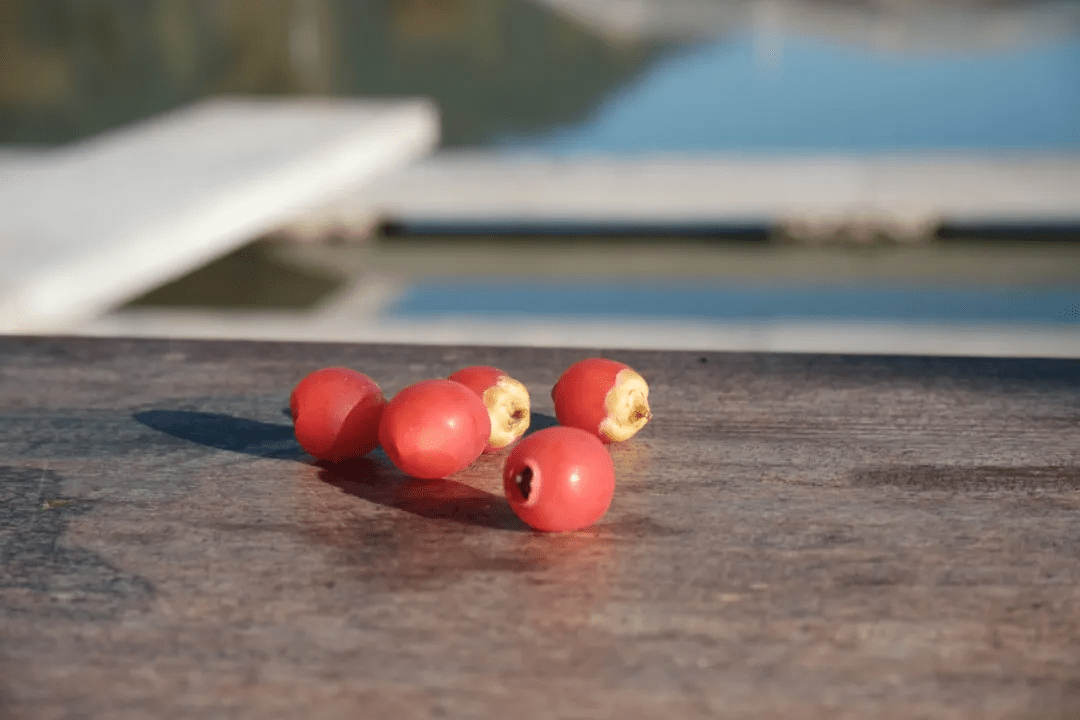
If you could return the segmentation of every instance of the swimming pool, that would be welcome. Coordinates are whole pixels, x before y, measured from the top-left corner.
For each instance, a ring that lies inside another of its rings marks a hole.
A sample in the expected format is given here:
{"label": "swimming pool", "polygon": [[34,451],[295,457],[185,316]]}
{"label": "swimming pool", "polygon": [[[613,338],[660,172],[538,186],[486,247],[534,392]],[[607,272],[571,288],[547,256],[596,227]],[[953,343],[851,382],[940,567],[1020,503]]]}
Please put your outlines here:
{"label": "swimming pool", "polygon": [[502,136],[496,146],[509,152],[549,155],[660,153],[818,153],[1001,150],[1077,152],[1080,148],[1080,38],[1057,38],[1041,44],[982,50],[953,50],[928,53],[885,52],[818,37],[780,37],[763,59],[760,38],[747,34],[687,47],[655,64],[625,87],[606,98],[586,119],[543,134]]}
{"label": "swimming pool", "polygon": [[[882,5],[868,2],[843,5],[804,0],[698,3],[722,16],[703,33],[691,25],[673,33],[612,37],[606,25],[621,18],[597,12],[602,0],[499,0],[435,3],[423,0],[311,0],[300,5],[285,0],[232,4],[213,13],[164,0],[143,3],[53,4],[11,0],[13,21],[0,26],[8,72],[0,82],[0,143],[58,143],[80,138],[210,95],[223,93],[361,96],[422,95],[434,98],[442,113],[444,142],[448,147],[496,149],[525,154],[588,154],[909,150],[934,148],[1080,150],[1080,7],[1061,2]],[[659,19],[687,0],[634,0],[629,6],[651,4]],[[577,6],[593,18],[553,10]]]}
{"label": "swimming pool", "polygon": [[543,320],[606,319],[643,321],[684,320],[742,324],[772,321],[820,322],[831,321],[939,322],[943,323],[1080,326],[1080,284],[1045,287],[948,288],[905,285],[868,285],[864,283],[739,283],[716,281],[707,284],[663,283],[636,279],[617,282],[494,282],[481,279],[477,281],[429,281],[411,285],[384,311],[387,318],[416,319],[459,319],[465,317],[517,318],[524,322]]}

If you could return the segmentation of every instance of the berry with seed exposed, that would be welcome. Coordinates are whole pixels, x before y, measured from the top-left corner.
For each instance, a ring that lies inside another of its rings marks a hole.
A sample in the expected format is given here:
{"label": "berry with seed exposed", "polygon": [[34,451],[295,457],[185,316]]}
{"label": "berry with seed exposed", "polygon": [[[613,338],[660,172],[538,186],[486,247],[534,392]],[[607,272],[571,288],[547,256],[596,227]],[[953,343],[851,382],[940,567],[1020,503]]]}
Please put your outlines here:
{"label": "berry with seed exposed", "polygon": [[580,428],[594,434],[605,443],[627,440],[644,427],[652,416],[648,400],[649,388],[643,377],[625,364],[605,358],[589,358],[571,365],[562,375],[552,390],[557,420],[561,425]]}
{"label": "berry with seed exposed", "polygon": [[524,385],[497,368],[489,366],[469,366],[450,375],[449,379],[467,386],[479,395],[487,409],[491,423],[491,432],[484,450],[488,452],[495,452],[511,444],[523,435],[530,425],[530,400],[528,392]]}

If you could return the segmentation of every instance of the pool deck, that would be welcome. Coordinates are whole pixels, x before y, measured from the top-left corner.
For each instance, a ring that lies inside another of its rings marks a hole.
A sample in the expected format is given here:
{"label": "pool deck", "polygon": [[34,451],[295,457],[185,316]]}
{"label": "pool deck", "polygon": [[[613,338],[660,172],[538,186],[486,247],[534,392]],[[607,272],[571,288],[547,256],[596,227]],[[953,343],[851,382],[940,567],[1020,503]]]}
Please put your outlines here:
{"label": "pool deck", "polygon": [[516,520],[502,496],[502,455],[489,455],[447,481],[417,482],[397,472],[381,454],[347,466],[320,466],[298,449],[283,411],[293,384],[319,366],[344,365],[369,373],[389,395],[411,383],[473,364],[498,365],[526,385],[533,399],[533,429],[553,423],[550,388],[563,368],[597,349],[216,342],[0,337],[0,651],[0,716],[32,720],[63,717],[389,718],[515,718],[832,720],[893,719],[1069,720],[1080,715],[1080,567],[1076,520],[1080,507],[1080,458],[1076,441],[1080,360],[1053,360],[607,351],[648,379],[654,418],[638,436],[610,448],[619,483],[609,512],[589,530],[561,535],[535,534]]}
{"label": "pool deck", "polygon": [[752,0],[736,3],[723,3],[710,0],[537,0],[615,44],[651,40],[681,40],[722,37],[739,28],[748,28],[766,43],[782,35],[814,34],[841,37],[848,43],[892,51],[900,49],[915,51],[997,48],[1004,43],[1020,44],[1068,34],[1080,18],[1080,11],[1070,3],[1038,2],[915,2],[901,3],[879,0],[838,4],[796,0]]}
{"label": "pool deck", "polygon": [[405,222],[526,223],[595,223],[659,225],[774,226],[795,228],[866,223],[914,240],[941,224],[985,224],[1080,223],[1080,156],[1067,153],[945,153],[722,156],[705,154],[596,157],[525,157],[458,152],[440,153],[399,172],[390,173],[351,198],[355,204],[374,207],[380,216]]}

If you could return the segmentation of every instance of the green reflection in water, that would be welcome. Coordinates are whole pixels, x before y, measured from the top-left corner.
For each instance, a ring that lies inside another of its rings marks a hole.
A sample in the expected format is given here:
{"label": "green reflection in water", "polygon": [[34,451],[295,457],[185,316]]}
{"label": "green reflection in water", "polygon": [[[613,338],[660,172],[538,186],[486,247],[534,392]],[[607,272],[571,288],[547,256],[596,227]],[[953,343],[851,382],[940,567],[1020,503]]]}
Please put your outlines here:
{"label": "green reflection in water", "polygon": [[297,310],[312,309],[345,285],[350,278],[346,272],[336,271],[324,264],[307,261],[289,243],[267,238],[247,245],[176,280],[162,286],[130,302],[128,307],[173,307],[235,309]]}
{"label": "green reflection in water", "polygon": [[92,0],[0,0],[0,143],[59,143],[81,138],[214,94],[263,94],[369,96],[423,95],[436,100],[443,115],[444,143],[448,146],[480,145],[504,135],[534,133],[583,119],[608,94],[624,85],[673,47],[652,42],[611,47],[568,21],[525,0]]}

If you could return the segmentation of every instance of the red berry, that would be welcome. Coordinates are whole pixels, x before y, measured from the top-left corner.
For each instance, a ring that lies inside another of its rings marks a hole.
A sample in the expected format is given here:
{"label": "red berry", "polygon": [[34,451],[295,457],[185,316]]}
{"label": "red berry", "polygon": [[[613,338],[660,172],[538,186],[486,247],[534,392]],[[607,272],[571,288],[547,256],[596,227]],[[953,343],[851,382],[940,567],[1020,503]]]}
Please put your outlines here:
{"label": "red berry", "polygon": [[648,402],[649,386],[638,373],[625,364],[603,358],[590,358],[574,364],[565,371],[552,390],[557,420],[561,425],[580,428],[594,434],[606,443],[627,440],[644,427],[652,416]]}
{"label": "red berry", "polygon": [[460,383],[445,379],[434,379],[420,382],[403,389],[386,405],[379,431],[379,440],[393,464],[407,474],[423,479],[444,478],[467,467],[481,455],[490,434],[490,422],[486,408],[478,395]]}
{"label": "red berry", "polygon": [[491,431],[484,452],[494,452],[511,444],[524,434],[530,423],[530,400],[528,392],[524,385],[497,368],[489,366],[469,366],[454,373],[448,378],[469,387],[481,397],[487,409],[491,423]]}
{"label": "red berry", "polygon": [[301,380],[290,395],[290,410],[293,418],[295,436],[303,449],[317,459],[335,462],[359,457],[373,450],[378,444],[378,434],[381,417],[386,401],[377,384],[368,376],[347,368],[331,367],[315,371]]}
{"label": "red berry", "polygon": [[606,449],[596,436],[580,429],[567,427],[550,427],[526,437],[510,452],[503,469],[504,490],[512,510],[532,528],[544,531],[570,531],[588,527],[605,513],[613,497],[615,482],[614,464]]}

